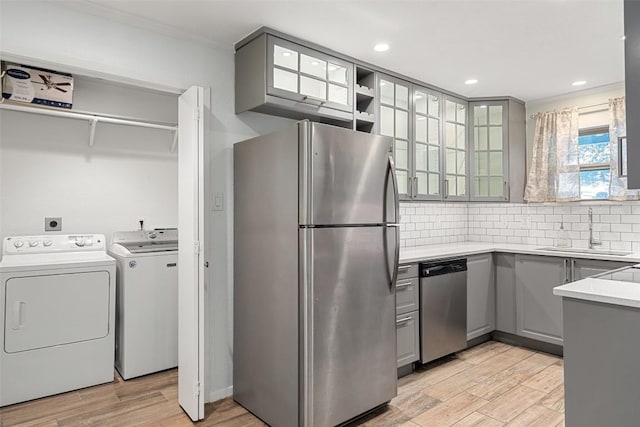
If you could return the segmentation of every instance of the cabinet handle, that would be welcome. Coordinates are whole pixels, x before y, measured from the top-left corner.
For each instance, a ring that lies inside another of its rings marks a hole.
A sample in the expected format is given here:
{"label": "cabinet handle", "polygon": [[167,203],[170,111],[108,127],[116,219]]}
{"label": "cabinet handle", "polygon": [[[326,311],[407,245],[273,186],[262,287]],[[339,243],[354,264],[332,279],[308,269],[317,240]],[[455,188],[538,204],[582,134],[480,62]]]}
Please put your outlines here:
{"label": "cabinet handle", "polygon": [[564,261],[564,267],[565,283],[567,283],[569,282],[568,275],[568,262],[569,260],[565,258]]}
{"label": "cabinet handle", "polygon": [[409,198],[412,198],[413,194],[413,184],[412,186],[413,181],[411,177],[409,177],[407,181],[408,189],[407,193]]}
{"label": "cabinet handle", "polygon": [[575,259],[571,259],[571,281],[576,281],[577,279],[575,273]]}
{"label": "cabinet handle", "polygon": [[410,269],[411,267],[411,265],[401,265],[403,266],[398,266],[398,271],[406,271]]}
{"label": "cabinet handle", "polygon": [[405,317],[407,318],[397,319],[396,321],[396,325],[398,325],[406,323],[412,320],[412,318],[410,317]]}
{"label": "cabinet handle", "polygon": [[414,184],[413,186],[414,194],[414,198],[418,196],[418,184],[417,177],[413,177]]}
{"label": "cabinet handle", "polygon": [[505,200],[509,200],[509,188],[508,183],[509,182],[505,181],[503,183],[504,198]]}
{"label": "cabinet handle", "polygon": [[447,198],[449,197],[449,187],[448,189],[449,180],[447,179],[444,180],[445,185],[444,192],[444,197]]}
{"label": "cabinet handle", "polygon": [[412,282],[407,282],[405,283],[397,284],[395,289],[406,288],[412,285]]}
{"label": "cabinet handle", "polygon": [[304,101],[311,101],[319,103],[319,105],[322,105],[326,103],[327,101],[323,99],[314,97],[313,96],[305,95],[303,98]]}

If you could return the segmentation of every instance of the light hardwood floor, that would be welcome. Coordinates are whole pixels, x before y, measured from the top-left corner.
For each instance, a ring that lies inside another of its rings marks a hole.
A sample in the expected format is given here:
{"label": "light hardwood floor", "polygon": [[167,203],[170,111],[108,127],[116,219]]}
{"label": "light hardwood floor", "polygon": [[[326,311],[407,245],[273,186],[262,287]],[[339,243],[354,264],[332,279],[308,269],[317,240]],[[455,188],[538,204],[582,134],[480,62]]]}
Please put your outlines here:
{"label": "light hardwood floor", "polygon": [[[564,426],[563,361],[558,357],[496,342],[490,341],[421,369],[399,380],[398,396],[385,408],[358,421],[356,425],[413,427],[420,426],[483,426],[545,426]],[[115,382],[7,407],[0,409],[0,426],[150,426],[180,427],[193,425],[177,404],[177,369],[124,382],[118,375]],[[206,418],[198,426],[247,427],[265,425],[229,398],[205,406]]]}

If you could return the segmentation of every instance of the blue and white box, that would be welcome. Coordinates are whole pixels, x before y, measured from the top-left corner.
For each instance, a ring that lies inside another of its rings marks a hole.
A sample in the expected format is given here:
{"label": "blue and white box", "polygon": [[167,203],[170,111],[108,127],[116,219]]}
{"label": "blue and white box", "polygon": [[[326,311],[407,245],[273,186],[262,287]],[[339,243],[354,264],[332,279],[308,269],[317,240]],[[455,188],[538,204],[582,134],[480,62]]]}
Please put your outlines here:
{"label": "blue and white box", "polygon": [[5,63],[3,75],[2,94],[3,98],[13,101],[36,104],[52,107],[71,109],[72,105],[74,80],[71,74],[17,64],[9,63]]}

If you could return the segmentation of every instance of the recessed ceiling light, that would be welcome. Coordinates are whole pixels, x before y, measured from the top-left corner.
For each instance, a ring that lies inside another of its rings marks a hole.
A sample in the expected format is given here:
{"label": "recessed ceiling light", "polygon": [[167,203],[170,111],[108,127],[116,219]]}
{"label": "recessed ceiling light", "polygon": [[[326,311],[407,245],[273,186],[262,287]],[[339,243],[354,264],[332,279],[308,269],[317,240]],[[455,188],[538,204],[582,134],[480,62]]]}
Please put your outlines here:
{"label": "recessed ceiling light", "polygon": [[467,85],[471,85],[479,83],[478,82],[478,80],[476,79],[469,79],[465,81],[466,86]]}
{"label": "recessed ceiling light", "polygon": [[374,50],[377,52],[383,52],[389,50],[389,45],[386,43],[379,43],[374,46]]}
{"label": "recessed ceiling light", "polygon": [[291,52],[286,51],[282,53],[283,56],[287,57],[291,56]]}
{"label": "recessed ceiling light", "polygon": [[581,86],[587,83],[587,81],[581,80],[580,81],[576,81],[572,83],[572,86]]}

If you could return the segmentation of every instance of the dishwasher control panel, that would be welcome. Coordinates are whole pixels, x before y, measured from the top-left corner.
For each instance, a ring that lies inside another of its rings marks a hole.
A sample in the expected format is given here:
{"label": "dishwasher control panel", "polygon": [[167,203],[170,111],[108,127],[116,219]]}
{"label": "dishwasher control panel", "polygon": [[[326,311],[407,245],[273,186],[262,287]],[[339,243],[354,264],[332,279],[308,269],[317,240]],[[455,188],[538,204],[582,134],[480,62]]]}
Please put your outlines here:
{"label": "dishwasher control panel", "polygon": [[420,264],[420,277],[428,277],[459,272],[467,271],[467,261],[465,257],[460,259],[455,259],[437,260],[426,262]]}

